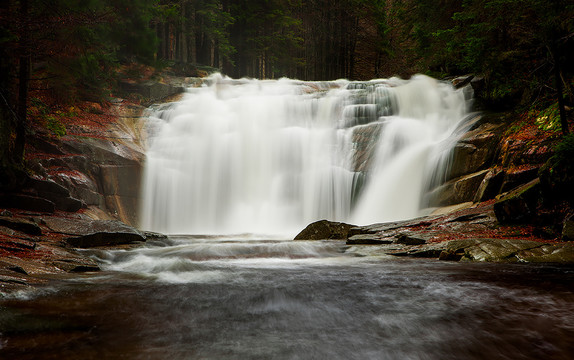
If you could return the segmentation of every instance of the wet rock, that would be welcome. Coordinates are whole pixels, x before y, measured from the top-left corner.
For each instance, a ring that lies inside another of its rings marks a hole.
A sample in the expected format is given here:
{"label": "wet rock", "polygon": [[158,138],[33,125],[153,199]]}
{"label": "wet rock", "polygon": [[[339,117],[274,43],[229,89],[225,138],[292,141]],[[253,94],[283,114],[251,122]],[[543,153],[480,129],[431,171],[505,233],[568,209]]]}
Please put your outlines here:
{"label": "wet rock", "polygon": [[155,232],[147,231],[141,231],[141,233],[147,241],[153,240],[154,241],[163,241],[168,239],[168,237],[167,235]]}
{"label": "wet rock", "polygon": [[155,81],[148,81],[141,83],[134,83],[123,81],[119,84],[121,90],[123,94],[131,94],[135,93],[141,95],[145,100],[150,101],[155,101],[183,92],[184,88],[180,86],[176,86],[169,84],[160,83]]}
{"label": "wet rock", "polygon": [[511,224],[524,223],[532,221],[536,215],[536,210],[540,194],[540,179],[536,179],[513,190],[505,195],[494,204],[494,210],[496,217],[501,224]]}
{"label": "wet rock", "polygon": [[44,218],[46,225],[52,230],[67,235],[66,242],[73,247],[84,248],[119,245],[145,241],[144,236],[134,228],[119,221],[109,220],[94,220],[68,219],[51,217],[53,218]]}
{"label": "wet rock", "polygon": [[337,239],[347,239],[349,231],[354,225],[347,224],[338,222],[334,222],[326,220],[320,220],[309,225],[294,238],[294,240],[314,240]]}
{"label": "wet rock", "polygon": [[51,213],[55,212],[56,208],[55,204],[51,201],[40,197],[29,195],[15,193],[11,194],[0,194],[0,207],[21,209],[31,211],[38,212]]}
{"label": "wet rock", "polygon": [[445,206],[473,201],[480,186],[483,180],[489,171],[490,170],[483,170],[478,172],[455,179],[448,182],[431,191],[428,195],[429,204],[432,206]]}
{"label": "wet rock", "polygon": [[525,184],[537,178],[540,166],[528,166],[517,169],[512,170],[508,169],[506,170],[502,187],[500,191],[502,193],[509,191],[523,184]]}
{"label": "wet rock", "polygon": [[449,249],[441,251],[441,252],[438,259],[444,261],[460,261],[464,255],[464,251],[456,251]]}
{"label": "wet rock", "polygon": [[359,234],[351,236],[347,239],[346,244],[349,245],[370,245],[389,244],[393,243],[393,239],[390,239],[386,237],[381,237],[374,234]]}
{"label": "wet rock", "polygon": [[563,228],[561,236],[563,241],[574,241],[574,214],[571,214],[565,218],[563,225]]}
{"label": "wet rock", "polygon": [[[519,251],[527,250],[541,246],[541,243],[528,240],[504,239],[477,239],[475,244],[470,246],[464,247],[464,256],[465,260],[480,261],[498,262],[503,261],[515,261],[517,260],[516,256]],[[449,248],[452,249],[459,246],[455,243],[449,244]],[[456,250],[461,250],[460,248]]]}
{"label": "wet rock", "polygon": [[452,164],[449,178],[452,179],[471,174],[489,167],[492,163],[500,136],[499,125],[486,123],[479,126],[475,129],[466,133],[455,146],[452,155]]}
{"label": "wet rock", "polygon": [[500,192],[505,176],[505,172],[501,170],[497,169],[491,169],[486,175],[479,186],[477,191],[473,200],[475,202],[480,202],[495,198]]}
{"label": "wet rock", "polygon": [[427,243],[428,238],[429,237],[419,233],[414,233],[416,234],[400,234],[395,241],[395,243],[399,244],[410,245],[421,245]]}
{"label": "wet rock", "polygon": [[563,243],[561,244],[544,244],[538,247],[533,248],[520,251],[515,255],[520,261],[527,262],[561,263],[574,263],[574,243]]}
{"label": "wet rock", "polygon": [[96,262],[90,259],[85,258],[83,259],[66,259],[56,260],[52,261],[52,265],[66,272],[71,272],[75,273],[84,272],[92,272],[99,271],[100,269]]}
{"label": "wet rock", "polygon": [[38,225],[32,221],[26,219],[9,217],[4,216],[0,216],[0,226],[2,226],[31,235],[42,235],[42,230]]}

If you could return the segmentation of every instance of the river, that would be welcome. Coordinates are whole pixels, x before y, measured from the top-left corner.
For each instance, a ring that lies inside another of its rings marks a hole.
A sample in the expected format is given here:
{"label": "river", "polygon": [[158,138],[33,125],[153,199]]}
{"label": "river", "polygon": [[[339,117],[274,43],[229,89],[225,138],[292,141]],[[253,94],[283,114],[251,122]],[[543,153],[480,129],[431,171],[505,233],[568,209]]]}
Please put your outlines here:
{"label": "river", "polygon": [[103,272],[53,279],[46,285],[32,290],[3,295],[0,299],[0,357],[5,359],[378,359],[571,359],[574,349],[574,268],[570,266],[519,264],[458,263],[401,258],[382,255],[358,256],[362,251],[338,241],[296,241],[241,235],[237,236],[175,236],[131,250],[89,250],[102,264]]}

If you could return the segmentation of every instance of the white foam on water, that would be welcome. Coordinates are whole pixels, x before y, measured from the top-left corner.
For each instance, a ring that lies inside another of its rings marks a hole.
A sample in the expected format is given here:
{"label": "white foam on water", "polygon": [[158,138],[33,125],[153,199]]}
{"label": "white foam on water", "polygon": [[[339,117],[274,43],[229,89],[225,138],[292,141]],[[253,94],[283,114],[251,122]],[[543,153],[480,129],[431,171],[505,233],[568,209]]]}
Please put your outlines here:
{"label": "white foam on water", "polygon": [[[462,92],[447,84],[425,76],[418,76],[408,80],[394,79],[357,83],[342,81],[327,83],[314,83],[283,79],[274,81],[234,80],[217,75],[210,78],[203,87],[191,89],[179,103],[152,114],[154,133],[147,155],[143,184],[143,201],[141,225],[145,229],[172,234],[264,233],[294,235],[312,221],[324,219],[362,224],[410,218],[418,215],[429,175],[436,171],[452,143],[448,141],[457,125],[466,115],[468,105]],[[354,150],[353,133],[358,127],[371,123],[383,123],[379,139],[374,139],[376,155],[371,168],[359,175],[353,163]],[[358,189],[357,180],[359,176],[367,177],[366,186]]]}

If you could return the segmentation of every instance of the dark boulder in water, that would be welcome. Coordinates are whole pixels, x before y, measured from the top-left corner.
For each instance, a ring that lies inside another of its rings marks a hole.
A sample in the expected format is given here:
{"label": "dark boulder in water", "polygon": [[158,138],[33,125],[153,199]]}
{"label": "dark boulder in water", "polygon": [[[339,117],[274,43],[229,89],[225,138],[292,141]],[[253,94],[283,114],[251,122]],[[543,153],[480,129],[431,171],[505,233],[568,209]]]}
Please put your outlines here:
{"label": "dark boulder in water", "polygon": [[320,220],[309,225],[294,238],[294,240],[324,240],[328,239],[337,240],[347,240],[349,231],[354,225],[338,222],[334,222],[326,220]]}

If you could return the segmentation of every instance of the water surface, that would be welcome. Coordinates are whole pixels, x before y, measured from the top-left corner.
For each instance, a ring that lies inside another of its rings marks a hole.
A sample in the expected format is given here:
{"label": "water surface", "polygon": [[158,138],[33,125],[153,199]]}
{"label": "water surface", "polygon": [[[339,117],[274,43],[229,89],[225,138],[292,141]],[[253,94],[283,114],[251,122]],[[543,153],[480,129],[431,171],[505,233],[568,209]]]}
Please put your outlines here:
{"label": "water surface", "polygon": [[104,358],[141,359],[496,359],[569,359],[574,352],[574,268],[566,266],[511,264],[467,264],[385,257],[361,257],[353,255],[342,242],[299,242],[246,236],[224,237],[173,236],[167,242],[158,242],[136,250],[94,251],[105,271],[74,278],[54,279],[49,285],[34,291],[5,295],[0,300],[0,358],[26,359],[89,359]]}

